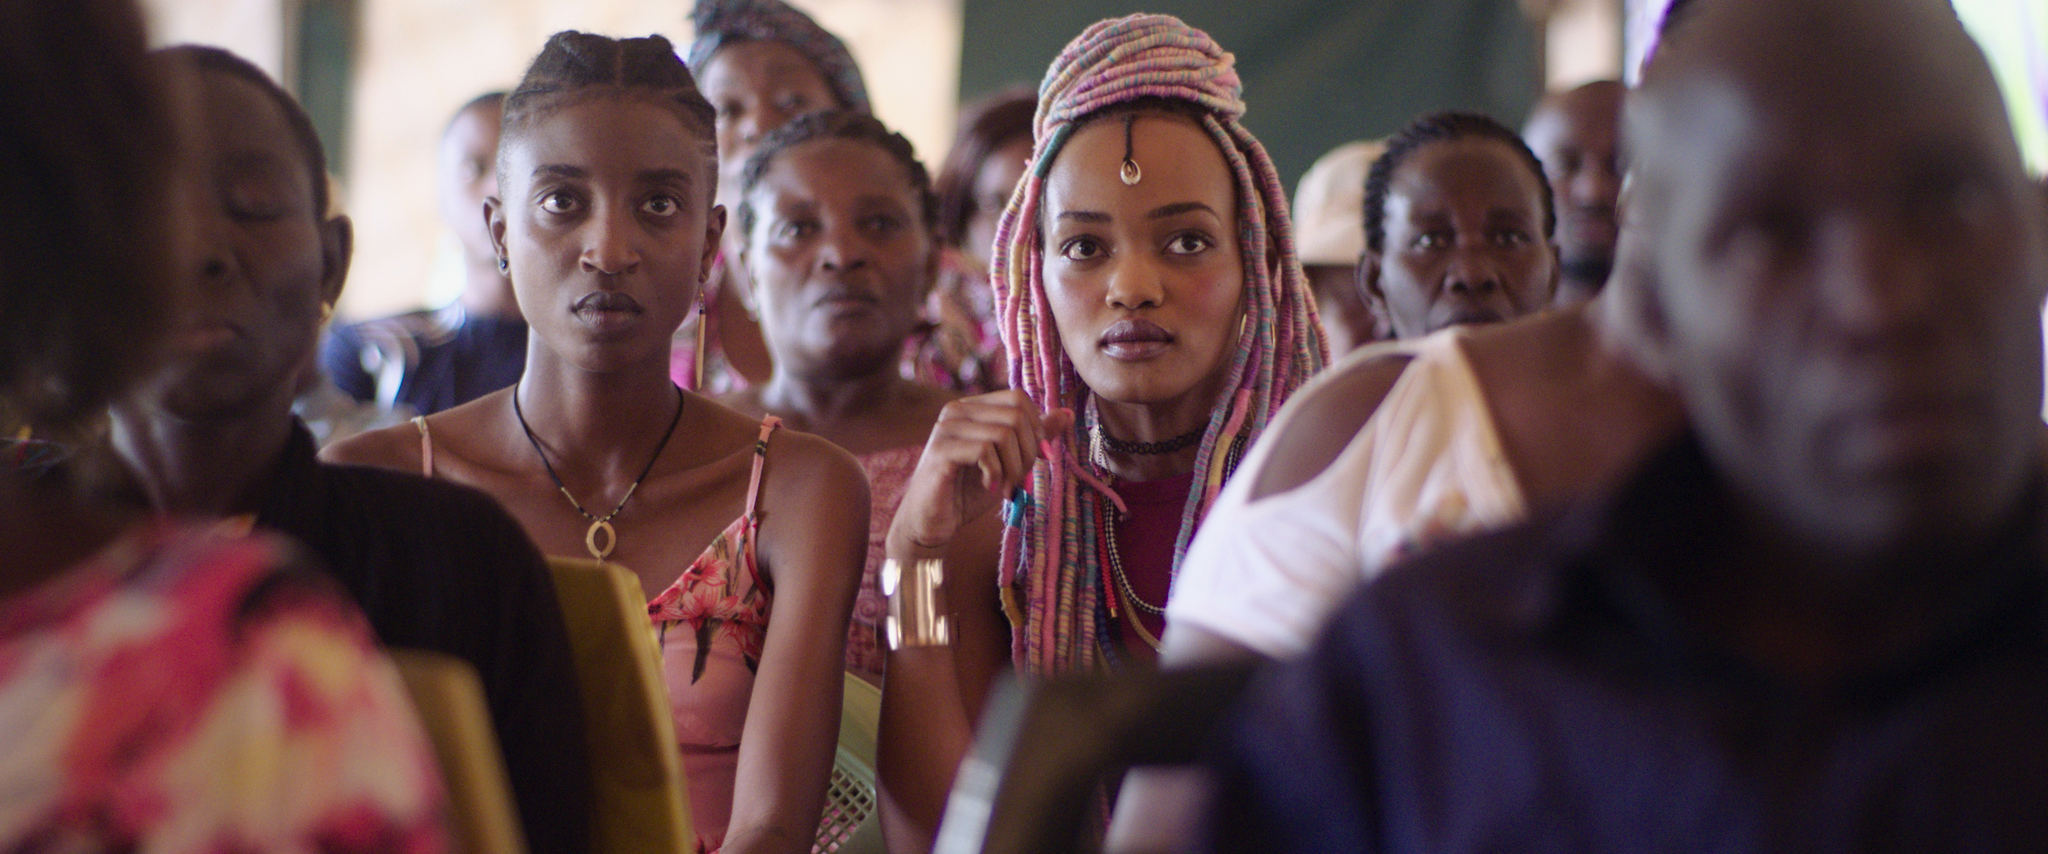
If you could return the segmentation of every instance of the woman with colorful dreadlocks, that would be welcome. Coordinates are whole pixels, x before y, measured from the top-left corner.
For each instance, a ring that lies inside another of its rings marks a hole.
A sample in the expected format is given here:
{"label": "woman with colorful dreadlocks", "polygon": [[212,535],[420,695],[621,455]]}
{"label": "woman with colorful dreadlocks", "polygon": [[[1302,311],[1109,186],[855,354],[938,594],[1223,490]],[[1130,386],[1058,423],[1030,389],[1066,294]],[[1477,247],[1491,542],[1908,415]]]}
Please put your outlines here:
{"label": "woman with colorful dreadlocks", "polygon": [[1317,320],[1292,248],[1283,189],[1261,145],[1238,123],[1245,110],[1232,57],[1204,34],[1169,16],[1140,15],[1093,24],[1059,55],[1041,86],[1032,161],[998,228],[992,259],[1013,390],[955,401],[941,414],[890,531],[882,585],[891,594],[881,764],[892,849],[925,850],[991,678],[1007,664],[1031,676],[1109,670],[1153,658],[1173,577],[1191,536],[1239,457],[1283,402],[1326,359]]}

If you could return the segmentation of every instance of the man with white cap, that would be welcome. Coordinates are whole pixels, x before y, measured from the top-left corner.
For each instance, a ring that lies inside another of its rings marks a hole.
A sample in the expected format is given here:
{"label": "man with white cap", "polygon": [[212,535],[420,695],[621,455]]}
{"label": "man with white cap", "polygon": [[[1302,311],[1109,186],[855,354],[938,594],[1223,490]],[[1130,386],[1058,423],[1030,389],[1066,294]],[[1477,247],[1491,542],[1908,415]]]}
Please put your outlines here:
{"label": "man with white cap", "polygon": [[1372,163],[1386,148],[1381,141],[1355,141],[1340,146],[1319,158],[1300,180],[1293,202],[1296,249],[1317,304],[1333,360],[1377,338],[1376,321],[1357,283],[1356,271],[1366,243],[1362,215],[1365,179]]}

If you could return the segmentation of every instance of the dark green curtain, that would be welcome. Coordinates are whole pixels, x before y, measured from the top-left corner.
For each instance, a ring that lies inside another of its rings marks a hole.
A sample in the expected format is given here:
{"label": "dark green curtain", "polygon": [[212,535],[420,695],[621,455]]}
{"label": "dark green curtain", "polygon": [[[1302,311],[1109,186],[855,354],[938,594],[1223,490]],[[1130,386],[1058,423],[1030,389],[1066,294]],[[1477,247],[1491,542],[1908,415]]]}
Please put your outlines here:
{"label": "dark green curtain", "polygon": [[[1517,128],[1542,88],[1537,37],[1513,0],[1158,0],[1142,5],[1143,10],[1173,14],[1208,33],[1236,56],[1248,106],[1245,123],[1268,149],[1289,189],[1317,156],[1347,140],[1383,137],[1420,113],[1453,108],[1484,112]],[[1058,51],[1091,22],[1135,11],[1131,5],[1097,0],[965,0],[960,90],[964,101],[1021,82],[1035,86]]]}
{"label": "dark green curtain", "polygon": [[360,24],[360,0],[296,0],[296,32],[292,33],[294,53],[294,79],[286,82],[308,113],[326,151],[330,172],[344,179],[349,173],[347,144],[356,51]]}

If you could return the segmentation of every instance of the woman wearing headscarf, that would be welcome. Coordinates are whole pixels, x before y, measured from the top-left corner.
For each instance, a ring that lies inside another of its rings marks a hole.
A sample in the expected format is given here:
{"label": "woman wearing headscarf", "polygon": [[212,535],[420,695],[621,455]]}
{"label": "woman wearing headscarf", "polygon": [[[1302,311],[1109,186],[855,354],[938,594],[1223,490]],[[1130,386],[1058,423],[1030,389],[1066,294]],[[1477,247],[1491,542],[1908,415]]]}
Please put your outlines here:
{"label": "woman wearing headscarf", "polygon": [[892,593],[880,763],[890,847],[906,851],[926,848],[989,682],[1007,664],[1032,677],[1108,670],[1153,658],[1165,600],[1186,545],[1240,456],[1278,407],[1327,357],[1293,248],[1283,189],[1263,149],[1238,121],[1245,110],[1233,58],[1205,34],[1169,16],[1137,15],[1093,24],[1058,56],[1040,88],[1032,160],[997,229],[992,261],[1013,390],[959,400],[942,413],[891,529],[882,583]]}
{"label": "woman wearing headscarf", "polygon": [[[868,94],[860,70],[843,42],[804,13],[779,0],[698,0],[691,15],[696,36],[687,53],[687,65],[715,110],[719,168],[719,203],[736,212],[742,169],[765,136],[800,115],[832,109],[870,113]],[[745,271],[735,262],[741,247],[736,232],[719,256],[694,314],[676,334],[670,376],[683,387],[711,394],[728,394],[769,379],[773,362],[761,332]]]}

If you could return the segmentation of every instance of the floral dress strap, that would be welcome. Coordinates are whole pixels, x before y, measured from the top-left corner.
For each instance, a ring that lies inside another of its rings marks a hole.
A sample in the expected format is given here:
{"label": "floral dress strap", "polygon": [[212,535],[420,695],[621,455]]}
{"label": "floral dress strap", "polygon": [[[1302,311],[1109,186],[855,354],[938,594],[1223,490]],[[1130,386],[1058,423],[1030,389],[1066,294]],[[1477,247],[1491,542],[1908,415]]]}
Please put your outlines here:
{"label": "floral dress strap", "polygon": [[[766,417],[756,440],[744,513],[733,520],[669,587],[653,598],[648,605],[649,618],[665,632],[668,624],[682,622],[702,632],[707,625],[731,623],[765,631],[769,605],[768,590],[759,573],[756,546],[759,501],[769,437],[782,423],[775,416]],[[740,644],[749,657],[758,659],[758,639]]]}

